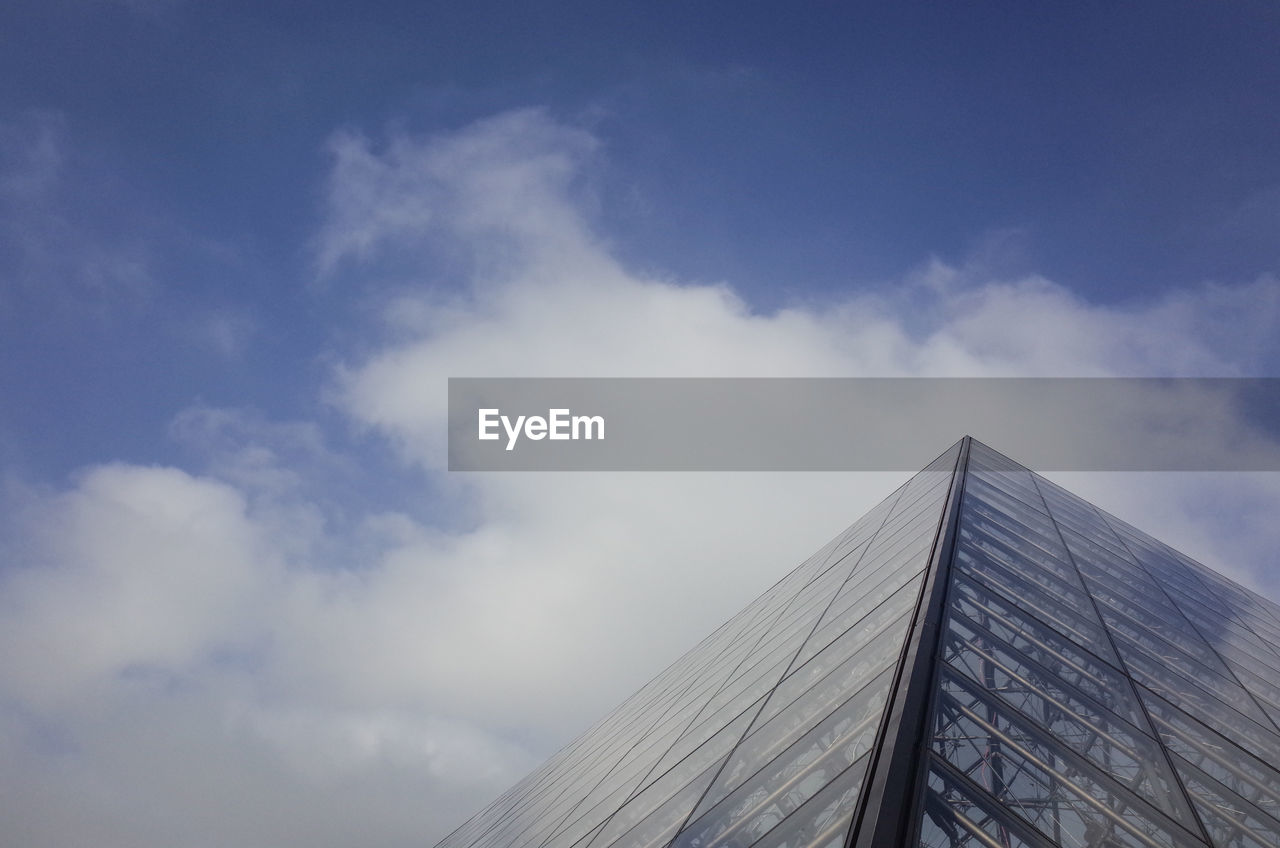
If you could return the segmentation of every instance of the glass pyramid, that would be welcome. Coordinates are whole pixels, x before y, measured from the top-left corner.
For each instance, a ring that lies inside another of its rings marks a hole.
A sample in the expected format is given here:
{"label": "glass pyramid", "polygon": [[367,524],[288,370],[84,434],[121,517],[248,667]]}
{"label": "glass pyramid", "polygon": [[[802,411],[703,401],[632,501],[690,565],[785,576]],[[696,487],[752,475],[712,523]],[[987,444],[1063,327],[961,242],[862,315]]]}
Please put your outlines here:
{"label": "glass pyramid", "polygon": [[440,843],[438,848],[743,848],[1133,846],[1280,846],[1280,608],[966,437],[597,724]]}

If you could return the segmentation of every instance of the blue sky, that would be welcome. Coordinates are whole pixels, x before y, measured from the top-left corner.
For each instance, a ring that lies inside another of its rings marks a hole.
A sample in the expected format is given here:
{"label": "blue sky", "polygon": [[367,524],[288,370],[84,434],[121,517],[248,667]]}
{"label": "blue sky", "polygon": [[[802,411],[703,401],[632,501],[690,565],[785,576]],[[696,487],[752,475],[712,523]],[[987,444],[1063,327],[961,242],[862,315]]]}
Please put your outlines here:
{"label": "blue sky", "polygon": [[[34,845],[196,845],[202,837],[255,845],[429,845],[894,488],[895,475],[448,475],[442,461],[444,379],[450,376],[1276,375],[1280,356],[1280,12],[1270,3],[711,4],[192,3],[185,0],[14,0],[0,8],[0,548],[0,714],[0,841]],[[1064,484],[1273,596],[1280,485],[1273,475],[1076,475]],[[1213,450],[1234,448],[1222,431],[1205,433]]]}
{"label": "blue sky", "polygon": [[[639,268],[699,282],[730,281],[751,307],[765,311],[893,282],[934,255],[953,263],[980,260],[998,274],[1039,273],[1096,303],[1125,303],[1207,281],[1235,283],[1275,270],[1280,219],[1280,118],[1273,106],[1280,81],[1273,48],[1280,22],[1268,4],[1075,4],[1055,10],[1018,4],[815,7],[781,16],[776,9],[653,8],[639,3],[515,10],[488,4],[224,4],[72,2],[6,4],[0,85],[14,165],[34,133],[49,131],[62,159],[54,193],[64,225],[49,252],[94,249],[131,257],[151,286],[114,279],[76,294],[90,309],[63,309],[51,319],[47,277],[76,273],[6,242],[6,277],[27,277],[27,289],[7,296],[3,391],[19,399],[0,420],[11,454],[59,474],[107,452],[145,460],[156,428],[192,397],[288,410],[306,398],[280,389],[340,334],[359,283],[314,284],[309,240],[319,222],[325,139],[338,129],[441,131],[512,108],[541,105],[559,120],[591,129],[602,149],[592,175],[593,213],[617,256]],[[223,310],[228,321],[259,327],[251,355],[232,364],[194,353],[173,325]],[[57,446],[31,436],[53,427],[71,430]]]}

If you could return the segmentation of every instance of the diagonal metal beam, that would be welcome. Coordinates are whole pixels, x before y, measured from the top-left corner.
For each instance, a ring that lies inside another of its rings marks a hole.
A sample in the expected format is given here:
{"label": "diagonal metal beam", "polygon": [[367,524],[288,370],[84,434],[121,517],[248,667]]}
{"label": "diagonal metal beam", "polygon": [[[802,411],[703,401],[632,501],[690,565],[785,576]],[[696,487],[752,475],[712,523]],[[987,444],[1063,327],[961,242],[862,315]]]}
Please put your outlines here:
{"label": "diagonal metal beam", "polygon": [[972,439],[966,435],[961,442],[948,496],[935,539],[926,576],[895,675],[894,689],[874,745],[867,781],[846,840],[846,848],[898,848],[909,843],[916,821],[924,784],[921,773],[928,753],[927,723],[940,644],[950,568],[955,549],[959,513]]}

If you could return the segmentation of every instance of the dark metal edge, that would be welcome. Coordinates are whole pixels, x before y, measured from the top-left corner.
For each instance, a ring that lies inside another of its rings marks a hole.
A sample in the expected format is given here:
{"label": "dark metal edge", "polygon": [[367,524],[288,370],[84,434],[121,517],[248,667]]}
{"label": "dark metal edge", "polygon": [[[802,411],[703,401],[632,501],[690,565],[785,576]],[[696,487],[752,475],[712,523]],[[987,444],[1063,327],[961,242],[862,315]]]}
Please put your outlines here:
{"label": "dark metal edge", "polygon": [[874,743],[866,782],[845,843],[846,848],[899,848],[909,843],[916,829],[924,782],[921,778],[929,748],[925,741],[935,679],[951,562],[958,530],[959,514],[972,439],[964,436],[918,604],[896,669],[891,698]]}

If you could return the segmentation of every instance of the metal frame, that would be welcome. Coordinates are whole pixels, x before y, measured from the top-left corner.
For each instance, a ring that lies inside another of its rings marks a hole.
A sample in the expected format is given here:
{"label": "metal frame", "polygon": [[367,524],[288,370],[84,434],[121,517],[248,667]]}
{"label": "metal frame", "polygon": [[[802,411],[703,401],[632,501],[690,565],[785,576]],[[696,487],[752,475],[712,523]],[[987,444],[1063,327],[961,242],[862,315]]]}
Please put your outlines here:
{"label": "metal frame", "polygon": [[927,724],[931,711],[951,563],[955,550],[959,514],[972,439],[966,435],[962,440],[947,499],[916,610],[896,671],[892,696],[876,738],[868,778],[845,843],[847,848],[897,848],[910,844],[918,827],[916,812],[919,808],[925,782],[920,779],[928,758]]}

